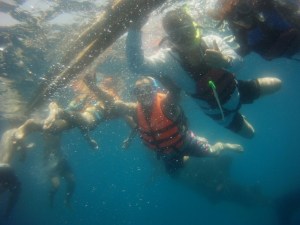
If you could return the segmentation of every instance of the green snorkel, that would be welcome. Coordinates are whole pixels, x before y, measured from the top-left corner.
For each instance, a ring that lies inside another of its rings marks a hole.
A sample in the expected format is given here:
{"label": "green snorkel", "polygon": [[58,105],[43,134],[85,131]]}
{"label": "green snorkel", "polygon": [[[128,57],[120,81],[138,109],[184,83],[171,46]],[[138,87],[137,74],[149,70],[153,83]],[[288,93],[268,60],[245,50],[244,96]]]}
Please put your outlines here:
{"label": "green snorkel", "polygon": [[222,107],[220,103],[220,102],[217,91],[216,92],[216,87],[213,81],[211,79],[208,83],[209,86],[212,90],[217,103],[220,110],[222,117],[223,122],[225,119]]}

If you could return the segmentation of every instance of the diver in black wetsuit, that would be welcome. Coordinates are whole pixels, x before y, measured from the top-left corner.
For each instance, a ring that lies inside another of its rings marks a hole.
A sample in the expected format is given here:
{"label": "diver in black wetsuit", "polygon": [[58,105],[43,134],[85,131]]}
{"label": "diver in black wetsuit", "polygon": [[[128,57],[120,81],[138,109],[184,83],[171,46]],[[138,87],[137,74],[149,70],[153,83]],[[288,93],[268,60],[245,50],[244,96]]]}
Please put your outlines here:
{"label": "diver in black wetsuit", "polygon": [[9,217],[19,198],[19,197],[21,190],[21,184],[18,178],[15,174],[13,168],[6,164],[0,164],[0,194],[4,193],[4,192],[8,191],[10,196],[9,197],[6,208],[3,215],[5,219]]}

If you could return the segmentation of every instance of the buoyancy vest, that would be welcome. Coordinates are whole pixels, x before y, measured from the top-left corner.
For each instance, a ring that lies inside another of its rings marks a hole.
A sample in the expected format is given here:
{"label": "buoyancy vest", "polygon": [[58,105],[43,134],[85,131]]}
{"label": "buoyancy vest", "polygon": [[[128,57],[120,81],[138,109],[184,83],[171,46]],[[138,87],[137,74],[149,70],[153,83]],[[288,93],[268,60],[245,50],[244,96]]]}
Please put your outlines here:
{"label": "buoyancy vest", "polygon": [[163,112],[162,107],[162,101],[166,98],[166,94],[158,93],[155,97],[150,114],[150,118],[147,118],[141,104],[138,102],[137,110],[138,128],[140,136],[145,144],[149,147],[161,153],[169,153],[182,147],[184,143],[185,135],[185,127],[184,123],[183,114],[181,113],[173,120],[169,119]]}
{"label": "buoyancy vest", "polygon": [[196,86],[197,93],[193,96],[200,99],[206,102],[213,108],[219,107],[218,106],[212,89],[209,85],[210,80],[211,81],[215,84],[216,88],[216,92],[217,92],[220,103],[223,104],[227,102],[230,98],[235,89],[236,89],[237,85],[234,74],[225,70],[221,69],[212,69],[203,76],[199,76],[201,77],[197,80],[197,88]]}
{"label": "buoyancy vest", "polygon": [[[217,102],[214,96],[213,91],[209,85],[209,81],[213,81],[216,87],[216,90],[221,104],[223,104],[230,99],[231,94],[233,93],[237,85],[234,74],[228,71],[221,69],[214,69],[207,65],[204,60],[200,62],[194,66],[190,65],[183,57],[179,55],[181,60],[179,62],[184,69],[191,77],[196,83],[196,92],[192,97],[197,98],[207,102],[212,108],[218,107]],[[206,45],[203,43],[201,46],[203,53],[207,49]]]}

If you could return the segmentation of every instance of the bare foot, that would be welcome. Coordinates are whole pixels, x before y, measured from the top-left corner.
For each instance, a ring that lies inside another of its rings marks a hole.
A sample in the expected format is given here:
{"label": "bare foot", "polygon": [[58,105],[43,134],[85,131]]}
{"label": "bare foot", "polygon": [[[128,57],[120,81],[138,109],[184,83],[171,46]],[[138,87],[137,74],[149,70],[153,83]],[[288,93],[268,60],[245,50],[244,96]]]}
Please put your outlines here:
{"label": "bare foot", "polygon": [[223,150],[227,150],[239,152],[243,152],[244,150],[242,146],[238,144],[224,143],[223,144]]}
{"label": "bare foot", "polygon": [[59,115],[59,114],[61,111],[62,110],[58,107],[57,103],[53,102],[52,101],[49,105],[49,115],[45,120],[43,125],[43,129],[45,129],[46,130],[51,128]]}
{"label": "bare foot", "polygon": [[227,143],[218,142],[211,147],[213,153],[218,154],[222,151],[231,151],[242,152],[244,151],[242,146],[238,144],[235,144]]}

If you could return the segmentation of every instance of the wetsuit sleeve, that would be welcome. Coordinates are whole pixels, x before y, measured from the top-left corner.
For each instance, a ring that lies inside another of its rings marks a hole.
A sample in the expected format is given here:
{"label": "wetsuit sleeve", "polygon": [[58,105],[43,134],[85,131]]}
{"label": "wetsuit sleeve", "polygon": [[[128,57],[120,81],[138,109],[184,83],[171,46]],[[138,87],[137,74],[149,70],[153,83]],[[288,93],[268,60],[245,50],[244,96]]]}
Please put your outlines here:
{"label": "wetsuit sleeve", "polygon": [[137,74],[149,74],[157,76],[164,76],[169,73],[167,72],[169,69],[168,67],[170,63],[169,58],[164,50],[161,50],[154,54],[146,58],[142,46],[142,33],[140,30],[131,28],[128,33],[126,43],[126,53],[128,64],[129,69],[133,72]]}
{"label": "wetsuit sleeve", "polygon": [[128,65],[129,69],[134,72],[138,72],[143,70],[144,64],[144,53],[142,49],[142,32],[139,30],[133,29],[129,29],[129,30],[126,42],[126,53]]}
{"label": "wetsuit sleeve", "polygon": [[203,37],[203,39],[209,49],[214,49],[214,41],[215,41],[220,51],[223,55],[228,57],[230,58],[230,62],[227,68],[225,69],[235,70],[239,69],[242,63],[242,59],[226,42],[221,38],[217,36],[213,35],[208,35],[210,36]]}

